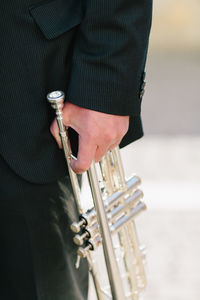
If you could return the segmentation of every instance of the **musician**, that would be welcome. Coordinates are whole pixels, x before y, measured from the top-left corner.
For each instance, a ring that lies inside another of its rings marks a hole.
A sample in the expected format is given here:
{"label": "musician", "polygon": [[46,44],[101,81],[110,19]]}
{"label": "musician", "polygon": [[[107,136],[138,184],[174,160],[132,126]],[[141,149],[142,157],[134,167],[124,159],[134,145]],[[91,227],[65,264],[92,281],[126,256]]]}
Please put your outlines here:
{"label": "musician", "polygon": [[[75,270],[76,248],[73,244],[69,225],[77,216],[76,209],[62,151],[59,149],[60,141],[53,111],[46,100],[46,94],[54,90],[63,90],[67,97],[63,112],[65,124],[79,133],[78,152],[78,160],[72,162],[72,167],[76,173],[81,173],[88,168],[93,158],[97,161],[108,151],[120,143],[124,146],[142,136],[140,113],[141,102],[144,91],[145,64],[151,20],[151,0],[14,0],[0,2],[0,105],[0,206],[0,300],[80,300],[87,299],[88,275],[86,262],[82,261],[79,270]],[[77,142],[72,132],[72,144]]]}

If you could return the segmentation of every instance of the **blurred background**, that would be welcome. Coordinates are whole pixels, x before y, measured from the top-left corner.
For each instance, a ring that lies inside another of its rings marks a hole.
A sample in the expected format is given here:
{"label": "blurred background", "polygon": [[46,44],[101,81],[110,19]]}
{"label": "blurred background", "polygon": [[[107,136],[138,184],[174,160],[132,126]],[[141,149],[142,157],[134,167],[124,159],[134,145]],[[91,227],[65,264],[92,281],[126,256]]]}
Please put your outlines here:
{"label": "blurred background", "polygon": [[148,286],[141,300],[200,300],[200,294],[200,97],[199,93],[200,79],[200,0],[155,0],[149,52],[147,64],[146,93],[143,99],[142,113],[145,134],[144,138],[130,145],[122,150],[127,174],[134,172],[141,176],[148,210],[136,219],[140,240],[147,245],[147,268]]}
{"label": "blurred background", "polygon": [[[121,151],[127,175],[131,175],[133,171],[142,178],[142,187],[148,209],[136,218],[136,223],[141,242],[145,244],[147,249],[146,265],[148,286],[140,300],[200,300],[200,294],[200,92],[200,0],[154,0],[153,22],[146,70],[147,74],[146,79],[147,83],[145,95],[143,99],[142,112],[145,136],[140,140],[126,147]],[[92,292],[89,299],[94,300],[94,296]]]}

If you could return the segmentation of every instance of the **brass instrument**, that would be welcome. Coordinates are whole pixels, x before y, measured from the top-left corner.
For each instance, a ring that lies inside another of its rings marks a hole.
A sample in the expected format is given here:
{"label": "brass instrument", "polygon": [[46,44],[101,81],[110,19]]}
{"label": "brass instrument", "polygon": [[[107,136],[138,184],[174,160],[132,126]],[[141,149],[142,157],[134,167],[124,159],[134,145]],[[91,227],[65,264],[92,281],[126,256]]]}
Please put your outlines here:
{"label": "brass instrument", "polygon": [[[62,144],[68,168],[74,195],[80,215],[79,221],[73,223],[71,226],[72,231],[76,233],[74,241],[78,246],[78,257],[76,266],[78,267],[81,258],[87,258],[92,276],[98,300],[104,300],[108,299],[119,300],[138,300],[140,294],[143,290],[146,284],[144,265],[144,255],[140,247],[134,221],[134,217],[147,207],[142,200],[144,194],[138,188],[141,182],[136,175],[127,180],[125,178],[124,171],[118,146],[113,150],[108,152],[98,164],[92,163],[87,173],[93,198],[94,206],[84,212],[81,203],[80,197],[81,193],[76,174],[73,171],[70,166],[70,159],[77,159],[72,155],[67,135],[66,129],[63,123],[62,112],[64,101],[64,93],[61,91],[55,91],[48,94],[47,98],[56,112],[56,117],[62,142]],[[102,279],[98,271],[98,261],[103,259],[95,258],[95,256],[103,245],[103,249],[109,284],[102,286]]]}

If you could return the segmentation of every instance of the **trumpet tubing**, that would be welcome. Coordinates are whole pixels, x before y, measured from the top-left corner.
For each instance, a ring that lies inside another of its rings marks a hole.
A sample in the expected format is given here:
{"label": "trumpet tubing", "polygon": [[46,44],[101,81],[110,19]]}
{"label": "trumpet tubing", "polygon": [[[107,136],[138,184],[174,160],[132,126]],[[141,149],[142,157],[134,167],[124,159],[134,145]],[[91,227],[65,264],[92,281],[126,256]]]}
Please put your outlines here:
{"label": "trumpet tubing", "polygon": [[[80,215],[79,220],[71,224],[71,229],[75,234],[73,241],[78,246],[77,253],[78,254],[76,266],[78,268],[81,258],[88,258],[89,268],[92,275],[97,297],[98,300],[104,300],[108,299],[119,300],[138,300],[140,294],[146,286],[146,280],[144,266],[144,255],[140,248],[139,242],[135,225],[134,219],[146,206],[142,199],[144,194],[138,187],[141,183],[140,177],[132,176],[130,179],[126,180],[120,154],[119,148],[117,147],[111,151],[107,152],[103,159],[96,165],[93,161],[87,173],[93,198],[94,206],[86,211],[83,210],[81,203],[80,191],[76,175],[70,167],[70,160],[75,159],[71,152],[67,135],[66,129],[63,123],[62,115],[62,111],[64,100],[64,93],[60,91],[55,91],[47,95],[47,98],[56,112],[56,116],[62,142],[64,153],[68,167],[74,195]],[[110,286],[102,285],[101,274],[99,274],[96,256],[100,248],[103,248],[104,257],[109,284]]]}

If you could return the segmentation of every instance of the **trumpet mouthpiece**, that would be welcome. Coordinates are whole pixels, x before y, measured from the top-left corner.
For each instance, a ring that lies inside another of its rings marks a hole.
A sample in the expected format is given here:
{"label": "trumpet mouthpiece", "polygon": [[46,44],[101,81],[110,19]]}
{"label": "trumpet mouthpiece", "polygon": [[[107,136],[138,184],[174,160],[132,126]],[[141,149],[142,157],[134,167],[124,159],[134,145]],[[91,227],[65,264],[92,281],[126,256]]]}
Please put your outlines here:
{"label": "trumpet mouthpiece", "polygon": [[48,93],[47,98],[48,101],[52,104],[62,104],[64,102],[65,96],[65,95],[63,91],[55,91]]}

